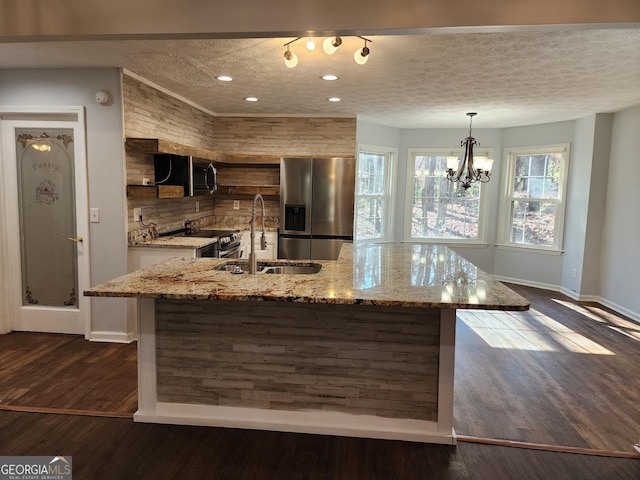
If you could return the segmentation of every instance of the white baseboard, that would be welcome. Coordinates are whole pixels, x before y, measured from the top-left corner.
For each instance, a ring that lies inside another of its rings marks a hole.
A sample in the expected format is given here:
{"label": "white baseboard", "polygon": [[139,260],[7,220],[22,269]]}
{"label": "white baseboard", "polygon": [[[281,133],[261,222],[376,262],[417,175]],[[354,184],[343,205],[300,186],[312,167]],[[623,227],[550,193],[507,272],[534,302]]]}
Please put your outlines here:
{"label": "white baseboard", "polygon": [[560,292],[561,290],[560,286],[548,284],[519,279],[501,276],[497,275],[493,275],[498,281],[509,283],[543,289],[553,291]]}
{"label": "white baseboard", "polygon": [[236,428],[343,436],[398,440],[456,445],[456,436],[453,429],[447,432],[439,431],[437,423],[422,420],[385,418],[368,415],[358,415],[338,412],[318,411],[292,411],[191,404],[175,404],[158,402],[154,412],[143,412],[139,411],[134,414],[134,421],[138,422]]}
{"label": "white baseboard", "polygon": [[574,291],[568,289],[562,286],[559,291],[563,294],[577,301],[588,302],[594,302],[601,303],[601,298],[597,295],[582,295]]}
{"label": "white baseboard", "polygon": [[634,312],[602,297],[599,297],[598,302],[599,303],[629,318],[638,323],[640,323],[640,313]]}
{"label": "white baseboard", "polygon": [[615,303],[597,295],[581,295],[575,292],[556,285],[545,284],[518,279],[494,275],[495,278],[502,282],[511,283],[535,288],[539,288],[547,290],[561,293],[576,301],[589,302],[595,302],[613,310],[618,313],[625,316],[638,323],[640,323],[640,314],[632,311]]}
{"label": "white baseboard", "polygon": [[110,331],[92,331],[90,337],[90,341],[102,342],[121,343],[130,343],[136,340],[136,339],[133,333],[129,333]]}

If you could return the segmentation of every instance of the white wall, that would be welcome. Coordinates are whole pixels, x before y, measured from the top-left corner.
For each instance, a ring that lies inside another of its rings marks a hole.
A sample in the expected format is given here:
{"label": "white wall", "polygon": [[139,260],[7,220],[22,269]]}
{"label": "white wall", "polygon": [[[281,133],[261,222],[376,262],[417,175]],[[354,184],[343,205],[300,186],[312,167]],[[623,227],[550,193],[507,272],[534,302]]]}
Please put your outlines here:
{"label": "white wall", "polygon": [[603,245],[601,259],[600,296],[603,303],[640,321],[640,283],[638,279],[640,268],[640,206],[640,188],[638,184],[638,173],[640,166],[640,157],[638,145],[640,130],[640,106],[619,112],[614,115],[611,139],[611,150],[605,216]]}
{"label": "white wall", "polygon": [[613,114],[595,114],[575,121],[575,135],[570,170],[565,229],[565,251],[563,263],[562,290],[573,297],[588,300],[597,299],[599,289],[600,265],[607,184],[611,143],[611,133]]}
{"label": "white wall", "polygon": [[[121,77],[118,69],[0,69],[0,106],[84,106],[86,110],[88,181],[90,207],[100,208],[100,223],[90,223],[91,285],[97,285],[126,273],[125,187],[123,134],[122,121]],[[125,340],[127,328],[124,299],[93,298],[92,303],[92,336],[95,331],[102,339]],[[107,90],[111,95],[111,102],[107,105],[98,104],[94,98],[96,90]]]}

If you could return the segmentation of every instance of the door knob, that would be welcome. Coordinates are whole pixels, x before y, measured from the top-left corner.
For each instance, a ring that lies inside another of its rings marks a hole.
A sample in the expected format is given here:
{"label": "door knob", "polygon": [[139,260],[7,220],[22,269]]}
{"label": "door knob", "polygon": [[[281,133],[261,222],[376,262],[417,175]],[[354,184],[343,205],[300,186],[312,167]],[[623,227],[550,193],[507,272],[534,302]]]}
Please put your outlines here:
{"label": "door knob", "polygon": [[76,242],[83,242],[83,237],[81,236],[77,236],[79,237],[69,237],[68,239],[73,241]]}

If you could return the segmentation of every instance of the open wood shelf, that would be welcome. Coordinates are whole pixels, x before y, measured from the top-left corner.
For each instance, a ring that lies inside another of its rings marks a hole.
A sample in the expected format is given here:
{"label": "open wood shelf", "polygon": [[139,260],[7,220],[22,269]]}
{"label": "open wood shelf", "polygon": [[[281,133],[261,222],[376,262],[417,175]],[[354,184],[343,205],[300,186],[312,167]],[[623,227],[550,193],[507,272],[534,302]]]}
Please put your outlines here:
{"label": "open wood shelf", "polygon": [[263,155],[225,154],[211,150],[193,147],[177,143],[155,138],[126,138],[125,143],[125,150],[129,152],[170,154],[184,156],[190,156],[195,158],[208,160],[216,163],[216,166],[222,166],[226,165],[233,166],[268,166],[275,167],[280,165],[280,156],[272,155]]}
{"label": "open wood shelf", "polygon": [[268,186],[264,185],[259,186],[255,185],[218,185],[217,194],[238,195],[251,195],[260,194],[264,196],[272,195],[280,195],[280,187],[273,185]]}
{"label": "open wood shelf", "polygon": [[135,185],[129,184],[127,187],[127,197],[134,199],[170,198],[180,198],[184,197],[184,187],[180,185]]}

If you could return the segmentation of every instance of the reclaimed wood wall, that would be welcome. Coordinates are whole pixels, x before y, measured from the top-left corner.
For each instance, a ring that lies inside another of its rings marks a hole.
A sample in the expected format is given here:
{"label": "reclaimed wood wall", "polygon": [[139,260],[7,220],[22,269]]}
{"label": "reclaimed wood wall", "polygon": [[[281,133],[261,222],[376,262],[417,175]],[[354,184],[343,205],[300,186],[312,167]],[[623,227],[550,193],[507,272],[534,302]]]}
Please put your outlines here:
{"label": "reclaimed wood wall", "polygon": [[158,300],[156,304],[157,335],[158,401],[168,402],[260,408],[282,410],[321,410],[435,421],[437,416],[439,333],[439,309],[386,308],[365,306],[264,302],[217,302]]}

